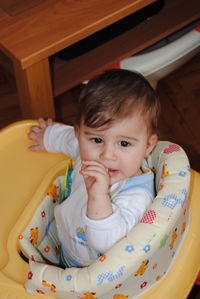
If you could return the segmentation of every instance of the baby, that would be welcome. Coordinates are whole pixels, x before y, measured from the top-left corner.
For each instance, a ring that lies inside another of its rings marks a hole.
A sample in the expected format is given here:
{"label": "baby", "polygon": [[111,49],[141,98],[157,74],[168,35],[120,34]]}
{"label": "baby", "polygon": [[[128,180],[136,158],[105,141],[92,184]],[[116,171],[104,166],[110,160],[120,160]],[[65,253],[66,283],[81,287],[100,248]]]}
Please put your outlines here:
{"label": "baby", "polygon": [[39,119],[39,126],[32,127],[28,136],[36,142],[29,149],[34,151],[43,150],[51,152],[62,152],[69,156],[75,161],[72,176],[71,194],[66,200],[55,208],[55,217],[58,234],[61,244],[61,263],[63,267],[83,267],[89,265],[129,232],[133,226],[139,222],[154,199],[154,176],[150,169],[146,169],[142,165],[143,160],[150,154],[157,142],[157,136],[156,132],[159,113],[159,102],[154,90],[146,80],[140,74],[125,70],[109,70],[91,80],[83,89],[79,101],[78,119],[75,127],[58,124],[53,124],[51,120]]}

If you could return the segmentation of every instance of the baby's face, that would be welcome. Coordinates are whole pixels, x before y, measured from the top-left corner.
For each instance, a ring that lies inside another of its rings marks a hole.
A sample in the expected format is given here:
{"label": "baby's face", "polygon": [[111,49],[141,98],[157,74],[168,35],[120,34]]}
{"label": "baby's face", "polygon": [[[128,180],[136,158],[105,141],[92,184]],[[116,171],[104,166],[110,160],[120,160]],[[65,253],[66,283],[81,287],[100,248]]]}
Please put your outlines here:
{"label": "baby's face", "polygon": [[111,185],[124,179],[137,175],[141,173],[140,167],[143,160],[150,153],[157,141],[157,136],[154,134],[150,135],[144,118],[136,114],[114,122],[110,127],[91,128],[82,123],[80,125],[77,129],[77,135],[79,142],[81,160],[88,161],[90,160],[99,162],[107,169],[110,179],[110,183]]}

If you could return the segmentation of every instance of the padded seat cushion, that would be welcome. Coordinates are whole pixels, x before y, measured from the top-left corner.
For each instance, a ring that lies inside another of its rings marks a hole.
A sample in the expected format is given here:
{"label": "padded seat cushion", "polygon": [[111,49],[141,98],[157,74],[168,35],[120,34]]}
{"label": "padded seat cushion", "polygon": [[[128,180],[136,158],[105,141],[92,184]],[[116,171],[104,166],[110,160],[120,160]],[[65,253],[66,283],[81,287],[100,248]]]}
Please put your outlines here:
{"label": "padded seat cushion", "polygon": [[[162,276],[166,274],[176,255],[183,239],[188,226],[188,202],[187,202],[190,179],[190,167],[186,154],[180,146],[169,142],[159,142],[152,153],[144,163],[148,165],[155,173],[155,184],[157,195],[149,209],[139,223],[129,232],[127,236],[114,245],[111,249],[88,267],[84,268],[69,268],[63,269],[58,267],[59,261],[59,241],[57,236],[53,213],[54,206],[62,201],[69,190],[70,186],[64,183],[66,177],[63,169],[63,175],[56,178],[49,187],[46,195],[30,221],[24,232],[20,234],[19,242],[23,254],[29,258],[29,269],[28,278],[26,285],[27,290],[32,293],[44,293],[61,298],[92,298],[105,299],[126,298],[136,296],[157,282]],[[125,297],[115,297],[120,294]],[[69,159],[67,169],[71,163]]]}

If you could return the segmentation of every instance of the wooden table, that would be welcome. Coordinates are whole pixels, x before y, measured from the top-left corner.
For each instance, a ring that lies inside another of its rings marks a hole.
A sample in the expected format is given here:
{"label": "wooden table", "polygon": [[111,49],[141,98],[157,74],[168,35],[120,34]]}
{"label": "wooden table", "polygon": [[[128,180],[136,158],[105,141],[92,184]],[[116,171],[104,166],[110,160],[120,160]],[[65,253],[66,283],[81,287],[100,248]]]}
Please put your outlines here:
{"label": "wooden table", "polygon": [[0,8],[0,49],[9,59],[14,67],[14,72],[17,84],[19,100],[23,118],[36,118],[40,116],[55,118],[54,97],[81,82],[87,75],[91,75],[105,67],[138,51],[187,24],[195,20],[199,17],[200,7],[200,1],[196,0],[166,0],[165,10],[159,15],[146,20],[134,28],[116,38],[93,50],[70,61],[64,62],[58,59],[53,59],[51,67],[49,62],[52,55],[61,50],[113,23],[123,18],[156,0],[105,0],[47,0],[35,7],[15,16],[10,16]]}
{"label": "wooden table", "polygon": [[49,64],[49,57],[60,50],[101,29],[156,0],[108,0],[104,1],[100,0],[49,0],[16,16],[10,16],[2,10],[0,10],[0,39],[1,43],[0,48],[13,62],[18,90],[20,104],[23,117],[37,117],[42,115],[51,117],[55,116],[52,87]]}

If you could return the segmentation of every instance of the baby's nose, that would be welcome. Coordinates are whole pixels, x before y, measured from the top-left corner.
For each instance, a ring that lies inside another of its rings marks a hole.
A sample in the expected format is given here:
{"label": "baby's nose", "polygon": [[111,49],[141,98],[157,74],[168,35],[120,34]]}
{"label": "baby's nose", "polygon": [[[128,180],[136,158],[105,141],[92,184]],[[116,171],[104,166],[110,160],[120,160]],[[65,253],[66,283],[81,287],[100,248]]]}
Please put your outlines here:
{"label": "baby's nose", "polygon": [[109,147],[105,147],[101,153],[100,158],[103,160],[110,160],[115,161],[117,157],[116,154],[115,149],[112,147],[113,148]]}

